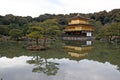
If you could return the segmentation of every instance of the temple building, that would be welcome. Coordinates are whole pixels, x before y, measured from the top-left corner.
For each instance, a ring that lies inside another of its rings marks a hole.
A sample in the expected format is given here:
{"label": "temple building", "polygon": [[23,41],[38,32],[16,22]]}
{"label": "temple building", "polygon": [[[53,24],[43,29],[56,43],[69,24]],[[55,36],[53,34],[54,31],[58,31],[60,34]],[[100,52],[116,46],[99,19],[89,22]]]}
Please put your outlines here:
{"label": "temple building", "polygon": [[68,40],[80,40],[91,39],[93,35],[93,26],[89,24],[89,19],[82,17],[78,14],[77,16],[73,17],[70,21],[67,26],[66,25],[64,30],[63,31],[63,35],[64,33],[63,39]]}

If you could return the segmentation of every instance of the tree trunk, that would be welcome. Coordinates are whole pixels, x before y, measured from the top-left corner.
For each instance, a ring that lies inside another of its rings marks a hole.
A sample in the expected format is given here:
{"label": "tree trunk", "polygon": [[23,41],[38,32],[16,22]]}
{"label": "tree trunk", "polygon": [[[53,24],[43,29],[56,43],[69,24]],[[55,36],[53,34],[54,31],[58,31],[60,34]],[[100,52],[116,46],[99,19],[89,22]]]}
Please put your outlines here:
{"label": "tree trunk", "polygon": [[45,48],[46,44],[46,39],[48,38],[44,37],[43,41],[43,45]]}
{"label": "tree trunk", "polygon": [[37,36],[36,40],[36,44],[38,47],[39,43],[39,38]]}

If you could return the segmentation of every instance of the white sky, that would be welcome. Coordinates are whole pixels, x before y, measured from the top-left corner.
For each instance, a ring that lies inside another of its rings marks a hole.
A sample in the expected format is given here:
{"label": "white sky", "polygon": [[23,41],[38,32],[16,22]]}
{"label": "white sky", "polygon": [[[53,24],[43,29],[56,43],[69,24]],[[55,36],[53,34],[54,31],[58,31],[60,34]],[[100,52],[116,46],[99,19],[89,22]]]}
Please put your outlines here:
{"label": "white sky", "polygon": [[78,13],[92,13],[102,11],[104,10],[109,11],[113,9],[120,9],[120,0],[0,0],[0,15],[13,14],[13,15],[26,16],[38,17],[41,14],[47,13],[54,14],[63,14],[76,13],[80,12]]}

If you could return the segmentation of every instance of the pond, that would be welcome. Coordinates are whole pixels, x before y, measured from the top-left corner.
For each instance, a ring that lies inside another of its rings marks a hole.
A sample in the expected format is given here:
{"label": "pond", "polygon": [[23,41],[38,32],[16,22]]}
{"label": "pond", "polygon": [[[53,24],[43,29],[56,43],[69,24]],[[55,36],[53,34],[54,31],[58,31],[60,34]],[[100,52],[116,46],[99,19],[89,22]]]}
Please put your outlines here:
{"label": "pond", "polygon": [[98,41],[66,41],[60,42],[62,41],[56,41],[56,43],[53,43],[51,49],[44,51],[29,51],[24,48],[23,45],[27,43],[23,42],[0,42],[0,80],[120,80],[120,45],[119,45],[115,43],[102,42]]}

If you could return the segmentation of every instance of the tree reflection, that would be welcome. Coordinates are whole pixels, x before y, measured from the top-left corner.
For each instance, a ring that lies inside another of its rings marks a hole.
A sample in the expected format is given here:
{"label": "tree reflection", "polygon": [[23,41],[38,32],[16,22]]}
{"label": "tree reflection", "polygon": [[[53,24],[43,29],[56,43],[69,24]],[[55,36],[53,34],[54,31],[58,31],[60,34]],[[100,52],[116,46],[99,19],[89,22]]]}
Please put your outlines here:
{"label": "tree reflection", "polygon": [[2,77],[0,80],[3,80]]}
{"label": "tree reflection", "polygon": [[57,63],[48,61],[46,60],[48,59],[42,58],[40,56],[36,56],[31,59],[33,60],[28,60],[27,63],[31,64],[35,64],[35,68],[33,68],[32,72],[42,73],[40,72],[42,72],[47,75],[56,75],[57,72],[59,68],[56,66],[60,64]]}

